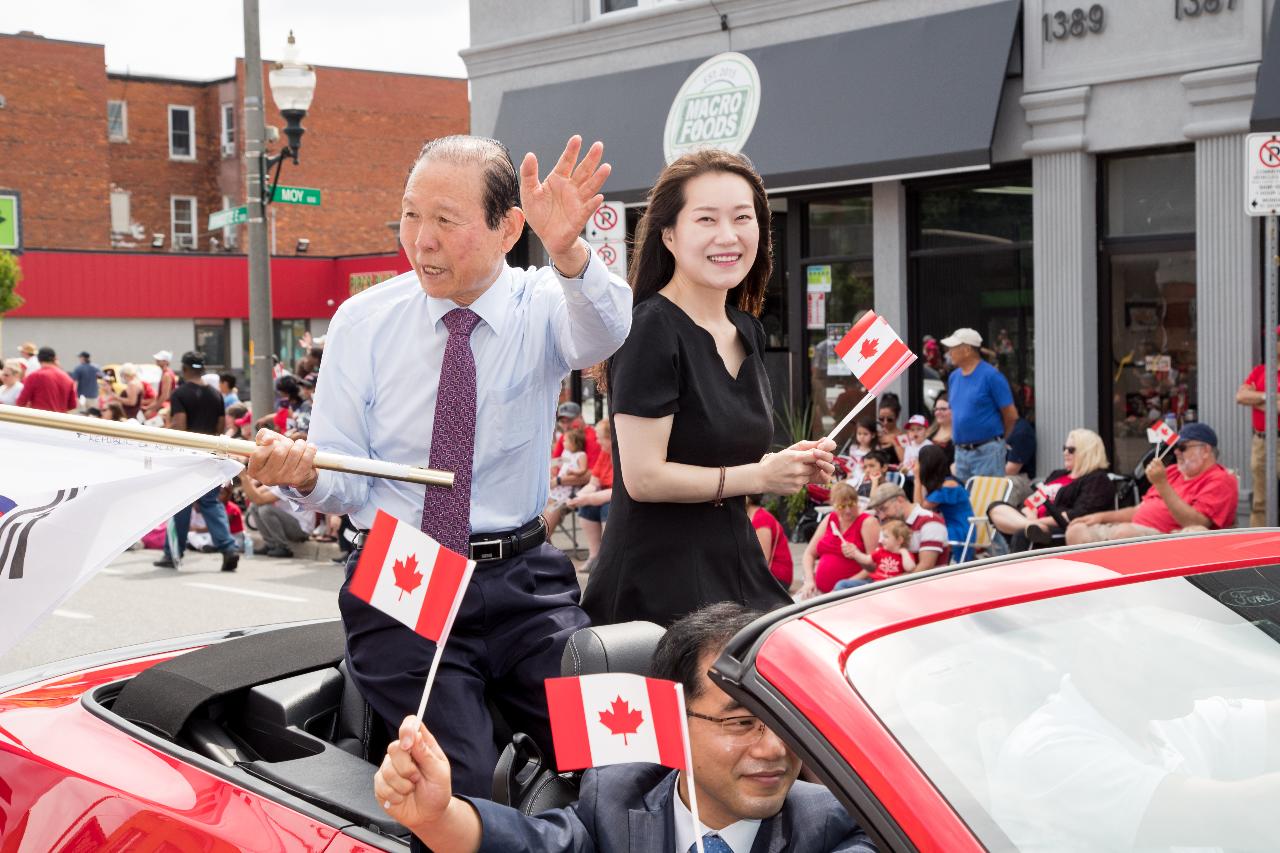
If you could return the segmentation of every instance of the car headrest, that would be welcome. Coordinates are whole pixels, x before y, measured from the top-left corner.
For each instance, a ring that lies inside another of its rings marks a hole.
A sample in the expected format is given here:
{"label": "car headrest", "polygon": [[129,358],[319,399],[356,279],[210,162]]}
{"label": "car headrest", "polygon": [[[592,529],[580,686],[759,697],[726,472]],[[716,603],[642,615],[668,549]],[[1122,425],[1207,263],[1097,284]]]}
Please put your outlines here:
{"label": "car headrest", "polygon": [[647,621],[636,621],[603,626],[593,626],[580,629],[571,636],[562,655],[561,670],[562,676],[575,676],[613,672],[624,672],[650,676],[654,649],[665,632],[661,626]]}

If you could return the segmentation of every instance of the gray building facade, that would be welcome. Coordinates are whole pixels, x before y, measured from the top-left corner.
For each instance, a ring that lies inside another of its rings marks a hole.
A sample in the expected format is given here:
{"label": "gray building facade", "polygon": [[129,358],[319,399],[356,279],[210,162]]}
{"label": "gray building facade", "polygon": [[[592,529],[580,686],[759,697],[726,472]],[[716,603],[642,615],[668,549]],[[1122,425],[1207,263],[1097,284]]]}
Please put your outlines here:
{"label": "gray building facade", "polygon": [[[974,327],[1037,425],[1041,476],[1057,465],[1058,447],[1073,427],[1095,428],[1107,441],[1116,471],[1129,471],[1147,448],[1145,429],[1156,418],[1208,421],[1220,434],[1224,463],[1245,475],[1251,436],[1249,412],[1234,403],[1235,390],[1262,353],[1260,225],[1244,213],[1245,149],[1272,0],[1065,3],[1054,0],[552,0],[471,0],[472,47],[463,52],[471,82],[473,133],[499,136],[518,155],[533,149],[545,164],[571,132],[602,139],[615,170],[604,194],[626,205],[633,226],[645,193],[680,135],[731,133],[754,112],[754,123],[730,143],[752,158],[765,179],[775,214],[776,274],[762,319],[770,342],[766,357],[778,405],[809,411],[815,434],[830,426],[862,393],[831,351],[860,311],[874,307],[922,358],[897,388],[906,410],[927,412],[946,375],[936,342],[960,325]],[[691,107],[690,93],[715,77],[724,96]],[[732,69],[744,56],[755,77]],[[730,121],[713,119],[724,104]]]}

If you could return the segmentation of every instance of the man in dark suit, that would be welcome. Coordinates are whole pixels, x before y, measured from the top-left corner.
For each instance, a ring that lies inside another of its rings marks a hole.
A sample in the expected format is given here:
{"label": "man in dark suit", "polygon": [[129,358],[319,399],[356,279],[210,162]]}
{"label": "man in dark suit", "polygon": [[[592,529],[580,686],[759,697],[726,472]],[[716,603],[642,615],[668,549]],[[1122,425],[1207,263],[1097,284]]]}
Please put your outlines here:
{"label": "man in dark suit", "polygon": [[[759,615],[731,602],[702,609],[673,624],[655,650],[653,676],[682,682],[686,694],[692,756],[697,769],[695,782],[706,853],[772,853],[776,851],[872,853],[877,849],[827,789],[796,780],[801,762],[773,732],[714,684],[706,674],[731,637]],[[646,851],[683,853],[694,847],[694,832],[688,810],[686,775],[650,764],[625,764],[586,771],[577,803],[528,817],[516,810],[484,800],[451,796],[449,762],[428,730],[411,717],[405,720],[374,779],[375,793],[389,813],[436,853],[483,851]]]}

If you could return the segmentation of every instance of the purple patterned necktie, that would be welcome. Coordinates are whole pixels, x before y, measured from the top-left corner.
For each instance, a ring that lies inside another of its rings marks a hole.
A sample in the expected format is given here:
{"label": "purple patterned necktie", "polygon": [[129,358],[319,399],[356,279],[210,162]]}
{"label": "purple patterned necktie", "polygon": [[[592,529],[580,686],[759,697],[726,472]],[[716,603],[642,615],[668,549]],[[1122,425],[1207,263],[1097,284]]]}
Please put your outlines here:
{"label": "purple patterned necktie", "polygon": [[428,486],[424,499],[421,529],[444,546],[465,556],[469,554],[470,523],[469,516],[477,403],[475,359],[468,340],[481,318],[470,309],[460,308],[445,313],[443,321],[449,333],[441,367],[431,442],[429,467],[453,472],[455,476],[453,489]]}

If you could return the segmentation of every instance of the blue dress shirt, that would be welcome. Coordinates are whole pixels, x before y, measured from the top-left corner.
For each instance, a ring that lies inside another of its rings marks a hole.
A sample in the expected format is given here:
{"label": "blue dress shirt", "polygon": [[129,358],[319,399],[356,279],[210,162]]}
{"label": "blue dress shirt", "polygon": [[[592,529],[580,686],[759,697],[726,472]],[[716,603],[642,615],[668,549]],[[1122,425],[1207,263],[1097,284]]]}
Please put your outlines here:
{"label": "blue dress shirt", "polygon": [[[571,369],[584,369],[606,359],[624,342],[631,325],[632,292],[593,253],[581,278],[567,280],[551,267],[523,270],[505,266],[495,282],[470,306],[483,320],[470,337],[477,368],[477,413],[470,518],[473,533],[496,532],[517,528],[541,512],[548,497],[549,461],[556,407],[563,379]],[[412,271],[372,287],[344,302],[328,328],[323,365],[315,394],[309,441],[325,451],[413,465],[428,465],[439,376],[448,333],[441,318],[457,306],[450,300],[427,297]],[[425,486],[384,479],[320,470],[316,487],[307,497],[290,490],[300,504],[319,511],[349,515],[356,528],[369,529],[379,508],[407,523],[420,525]]]}

